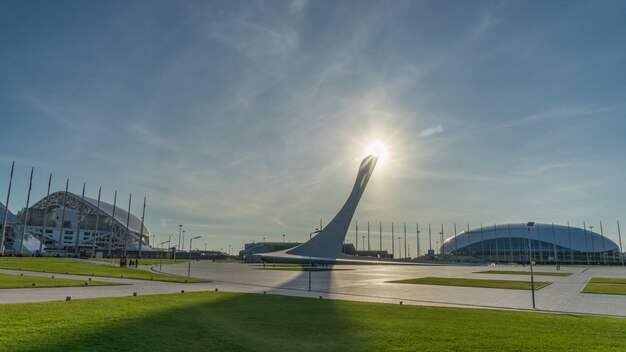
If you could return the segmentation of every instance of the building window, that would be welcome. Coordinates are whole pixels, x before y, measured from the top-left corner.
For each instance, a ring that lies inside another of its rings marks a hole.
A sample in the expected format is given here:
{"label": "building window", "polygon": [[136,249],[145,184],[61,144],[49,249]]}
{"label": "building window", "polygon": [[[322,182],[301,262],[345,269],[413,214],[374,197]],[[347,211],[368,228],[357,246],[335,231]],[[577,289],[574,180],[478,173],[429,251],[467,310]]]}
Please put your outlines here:
{"label": "building window", "polygon": [[46,229],[45,233],[46,232],[48,234],[52,234],[53,232],[53,230],[51,229]]}
{"label": "building window", "polygon": [[65,231],[65,234],[68,235],[73,235],[73,231]]}

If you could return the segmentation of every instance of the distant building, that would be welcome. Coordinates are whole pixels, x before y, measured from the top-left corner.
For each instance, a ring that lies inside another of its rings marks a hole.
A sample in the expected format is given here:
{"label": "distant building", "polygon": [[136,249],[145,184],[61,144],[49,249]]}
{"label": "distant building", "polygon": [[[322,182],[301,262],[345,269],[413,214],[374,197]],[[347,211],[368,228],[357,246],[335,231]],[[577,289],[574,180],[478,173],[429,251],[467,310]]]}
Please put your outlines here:
{"label": "distant building", "polygon": [[[7,214],[6,219],[6,225],[4,243],[4,254],[11,254],[18,250],[19,250],[21,236],[23,228],[23,225],[15,215],[7,209],[5,207],[1,202],[0,205],[0,231],[2,231],[2,227],[4,222],[4,217],[5,209]],[[29,243],[29,248],[32,247],[36,250],[40,249],[39,248],[39,243],[37,240],[36,243]],[[27,251],[28,255],[31,253]]]}
{"label": "distant building", "polygon": [[[362,257],[383,258],[393,258],[393,255],[387,252],[389,251],[385,250],[371,250],[369,251],[358,251],[354,254],[357,256]],[[349,254],[351,253],[347,253],[345,254]]]}
{"label": "distant building", "polygon": [[22,209],[17,216],[21,223],[25,224],[27,232],[39,239],[43,233],[44,251],[48,254],[74,254],[77,248],[83,255],[90,254],[95,245],[95,250],[106,256],[109,251],[118,253],[139,251],[139,241],[142,241],[142,251],[154,251],[149,245],[150,232],[138,217],[118,207],[103,201],[98,205],[98,201],[88,197],[82,198],[74,193],[61,191],[53,193],[37,202],[28,209],[28,217],[26,217],[26,209]]}
{"label": "distant building", "polygon": [[455,236],[446,240],[440,250],[444,255],[455,256],[469,256],[493,262],[528,262],[529,254],[529,238],[533,261],[540,263],[574,263],[597,264],[609,264],[621,262],[620,247],[614,242],[601,234],[585,229],[564,225],[555,225],[544,223],[537,223],[530,227],[525,223],[517,223],[515,224],[492,225],[461,232]]}
{"label": "distant building", "polygon": [[268,253],[283,250],[289,249],[301,244],[297,242],[255,242],[251,243],[245,244],[243,252],[243,260],[247,263],[259,262],[261,261],[259,256],[254,256],[254,254],[264,253]]}

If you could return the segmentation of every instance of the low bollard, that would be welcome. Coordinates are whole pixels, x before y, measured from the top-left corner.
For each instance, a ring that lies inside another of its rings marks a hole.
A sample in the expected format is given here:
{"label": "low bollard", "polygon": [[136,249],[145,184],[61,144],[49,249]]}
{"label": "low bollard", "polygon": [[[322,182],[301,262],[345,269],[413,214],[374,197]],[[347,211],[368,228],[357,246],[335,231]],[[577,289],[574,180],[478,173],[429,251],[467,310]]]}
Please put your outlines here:
{"label": "low bollard", "polygon": [[20,276],[23,276],[23,273],[20,273]]}
{"label": "low bollard", "polygon": [[35,287],[36,285],[36,283],[32,283],[31,287],[32,286]]}
{"label": "low bollard", "polygon": [[218,292],[220,290],[217,288],[215,288],[215,292]]}
{"label": "low bollard", "polygon": [[137,292],[133,292],[133,296],[137,296]]}
{"label": "low bollard", "polygon": [[71,296],[66,296],[66,301],[71,301]]}
{"label": "low bollard", "polygon": [[402,305],[403,305],[403,301],[400,301],[399,304]]}
{"label": "low bollard", "polygon": [[181,290],[181,293],[185,293],[185,290]]}
{"label": "low bollard", "polygon": [[322,299],[324,297],[320,296],[319,295],[319,299]]}

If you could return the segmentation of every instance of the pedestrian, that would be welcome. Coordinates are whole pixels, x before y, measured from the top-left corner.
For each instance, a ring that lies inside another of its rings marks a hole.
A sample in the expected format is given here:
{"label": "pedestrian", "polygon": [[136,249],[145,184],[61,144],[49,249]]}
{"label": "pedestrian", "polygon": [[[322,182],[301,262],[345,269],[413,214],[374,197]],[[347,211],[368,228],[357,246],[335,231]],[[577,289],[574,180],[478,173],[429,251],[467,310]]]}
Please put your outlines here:
{"label": "pedestrian", "polygon": [[139,267],[138,266],[139,259],[137,258],[135,261],[135,268]]}

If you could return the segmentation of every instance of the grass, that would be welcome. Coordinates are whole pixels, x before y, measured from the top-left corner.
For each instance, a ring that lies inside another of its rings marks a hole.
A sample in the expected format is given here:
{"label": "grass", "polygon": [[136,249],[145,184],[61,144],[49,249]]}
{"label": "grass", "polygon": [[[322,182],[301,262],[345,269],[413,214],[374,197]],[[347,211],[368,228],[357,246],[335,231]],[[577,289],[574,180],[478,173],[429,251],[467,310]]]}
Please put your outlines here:
{"label": "grass", "polygon": [[626,278],[592,278],[582,291],[584,293],[607,294],[626,295]]}
{"label": "grass", "polygon": [[[156,265],[160,263],[160,259],[139,259],[139,265]],[[189,262],[189,260],[185,259],[162,259],[163,264],[177,264]],[[119,264],[119,258],[91,258],[88,260],[110,263],[113,261],[114,263]],[[133,258],[127,260],[127,265],[131,259],[134,261],[136,259]]]}
{"label": "grass", "polygon": [[[531,286],[530,282],[526,281],[500,280],[471,279],[455,278],[423,277],[425,278],[420,278],[392,281],[386,281],[390,283],[417,284],[432,285],[455,286],[489,288],[512,289],[517,289],[530,290]],[[539,282],[535,281],[535,290],[539,289],[551,283],[549,282]]]}
{"label": "grass", "polygon": [[181,350],[190,351],[477,351],[536,351],[555,350],[578,351],[623,351],[626,344],[626,319],[605,317],[490,310],[431,307],[324,300],[283,296],[214,292],[193,293],[35,303],[0,305],[0,351],[155,351]]}
{"label": "grass", "polygon": [[96,286],[115,285],[119,285],[118,283],[114,283],[98,281],[93,281],[70,279],[46,277],[34,276],[23,276],[11,274],[0,274],[0,289],[21,288],[30,288],[37,287],[35,288],[48,287],[62,287],[85,286]]}
{"label": "grass", "polygon": [[[474,273],[493,274],[497,274],[518,275],[530,275],[530,271],[516,271],[494,270],[485,270],[487,271],[482,271],[476,272]],[[534,272],[534,275],[545,276],[569,276],[572,274],[568,272]]]}
{"label": "grass", "polygon": [[73,259],[65,258],[35,257],[0,257],[0,268],[5,269],[55,273],[96,276],[121,278],[175,282],[206,282],[206,280],[165,275],[152,272],[146,270],[127,268],[121,268],[118,266],[113,266],[91,263]]}
{"label": "grass", "polygon": [[614,284],[622,284],[626,285],[626,278],[591,278],[590,283],[595,283]]}
{"label": "grass", "polygon": [[[309,271],[309,267],[274,267],[268,266],[265,268],[255,268],[258,270],[269,270],[290,271],[305,271],[305,272]],[[339,269],[331,268],[315,267],[310,269],[313,271],[318,272],[323,271],[337,271],[356,270],[354,269]]]}
{"label": "grass", "polygon": [[[301,264],[279,263],[271,263],[273,264],[259,265],[254,266],[258,266],[257,270],[269,270],[290,271],[309,271],[309,266]],[[325,267],[323,266],[313,266],[311,271],[337,271],[356,270],[354,269],[343,269],[335,268],[333,265]]]}
{"label": "grass", "polygon": [[585,293],[604,294],[626,295],[626,285],[620,284],[614,284],[592,283],[588,283],[581,292]]}

